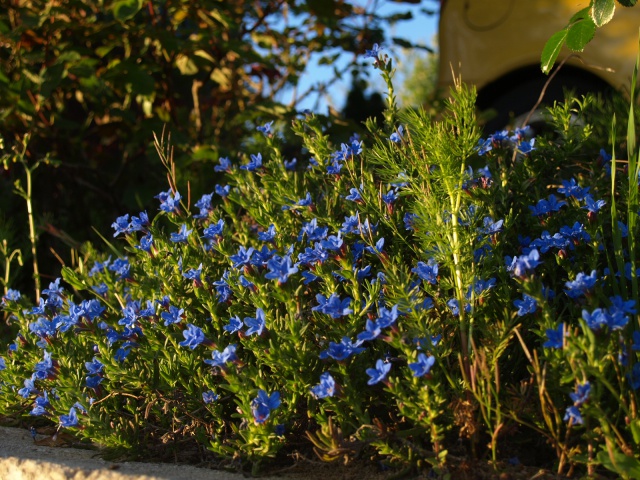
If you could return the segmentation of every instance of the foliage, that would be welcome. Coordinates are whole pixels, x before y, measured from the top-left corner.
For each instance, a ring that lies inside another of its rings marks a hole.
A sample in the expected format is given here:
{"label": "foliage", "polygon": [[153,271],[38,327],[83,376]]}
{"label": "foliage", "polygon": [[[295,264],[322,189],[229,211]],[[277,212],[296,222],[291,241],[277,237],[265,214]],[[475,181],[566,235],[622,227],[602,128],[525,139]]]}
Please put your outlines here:
{"label": "foliage", "polygon": [[[551,36],[545,45],[542,52],[541,59],[541,66],[544,73],[548,74],[553,66],[558,56],[563,45],[566,45],[571,50],[575,52],[580,52],[593,38],[597,29],[610,22],[614,15],[616,6],[615,0],[590,0],[589,5],[573,15],[568,24],[565,28]],[[619,3],[625,7],[632,7],[636,5],[637,0],[619,0]]]}
{"label": "foliage", "polygon": [[36,307],[12,289],[2,302],[21,332],[0,359],[0,413],[44,418],[80,436],[117,449],[144,453],[159,448],[175,451],[194,441],[228,462],[248,459],[255,474],[266,460],[289,450],[305,435],[321,459],[333,460],[373,454],[392,465],[410,465],[446,475],[448,456],[459,453],[460,439],[474,457],[489,455],[495,465],[515,455],[532,464],[547,462],[550,444],[558,472],[583,468],[590,474],[603,467],[630,477],[640,464],[640,420],[638,410],[640,331],[638,320],[638,156],[633,108],[626,134],[627,162],[618,160],[618,149],[592,154],[592,128],[569,121],[583,113],[582,103],[555,107],[551,113],[558,132],[553,139],[528,139],[525,128],[480,139],[474,116],[474,90],[456,84],[441,120],[435,121],[420,110],[399,111],[395,103],[392,62],[377,46],[367,52],[388,87],[384,125],[369,120],[367,136],[334,146],[313,114],[295,118],[292,128],[306,148],[297,160],[282,154],[280,136],[271,122],[259,126],[260,141],[246,147],[239,162],[222,156],[215,168],[225,179],[195,203],[196,212],[184,201],[168,144],[161,137],[155,145],[169,173],[169,190],[158,194],[159,213],[118,216],[112,226],[120,244],[110,245],[111,255],[96,256],[49,285]]}
{"label": "foliage", "polygon": [[[205,190],[201,180],[217,157],[230,154],[245,141],[250,142],[255,127],[265,118],[282,119],[294,114],[297,101],[324,90],[328,85],[314,85],[307,91],[296,90],[300,76],[313,58],[340,77],[355,64],[356,54],[383,40],[382,25],[410,18],[410,14],[389,17],[341,0],[299,2],[290,0],[176,1],[109,0],[102,2],[72,0],[59,3],[42,0],[11,1],[0,12],[0,112],[0,131],[8,152],[25,149],[24,159],[30,165],[47,154],[54,163],[38,170],[33,179],[37,234],[45,233],[41,250],[50,260],[44,271],[50,275],[59,270],[51,265],[50,247],[62,253],[88,239],[98,240],[91,227],[107,224],[120,211],[150,208],[148,200],[165,182],[151,143],[155,132],[170,131],[180,182],[189,182],[195,193]],[[25,206],[21,199],[11,196],[11,184],[25,172],[10,162],[0,180],[0,208],[6,212],[22,212]],[[15,249],[30,242],[27,232],[16,239]],[[348,57],[343,70],[334,64],[339,57]]]}

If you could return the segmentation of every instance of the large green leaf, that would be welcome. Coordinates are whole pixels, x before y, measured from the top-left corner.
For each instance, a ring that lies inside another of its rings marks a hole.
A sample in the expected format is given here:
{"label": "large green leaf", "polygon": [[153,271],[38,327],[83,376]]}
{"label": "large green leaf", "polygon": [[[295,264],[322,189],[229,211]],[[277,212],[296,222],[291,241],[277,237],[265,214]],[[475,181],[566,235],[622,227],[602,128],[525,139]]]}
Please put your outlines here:
{"label": "large green leaf", "polygon": [[623,478],[629,478],[637,480],[640,480],[640,461],[633,457],[627,456],[620,452],[614,450],[610,453],[613,457],[613,461],[608,452],[604,451],[598,452],[597,459],[604,467],[613,472],[623,475]]}
{"label": "large green leaf", "polygon": [[592,19],[597,27],[601,27],[609,22],[613,18],[615,10],[615,0],[594,0],[590,13]]}
{"label": "large green leaf", "polygon": [[564,29],[552,35],[546,43],[542,51],[541,58],[541,65],[542,71],[546,74],[548,74],[553,66],[567,37],[568,33],[568,29]]}
{"label": "large green leaf", "polygon": [[114,16],[118,21],[123,22],[127,21],[136,15],[141,9],[143,5],[143,0],[118,0],[114,2],[113,9]]}
{"label": "large green leaf", "polygon": [[597,27],[593,20],[589,17],[575,23],[569,27],[568,33],[566,39],[566,44],[572,51],[582,51],[588,42],[592,40],[595,34]]}

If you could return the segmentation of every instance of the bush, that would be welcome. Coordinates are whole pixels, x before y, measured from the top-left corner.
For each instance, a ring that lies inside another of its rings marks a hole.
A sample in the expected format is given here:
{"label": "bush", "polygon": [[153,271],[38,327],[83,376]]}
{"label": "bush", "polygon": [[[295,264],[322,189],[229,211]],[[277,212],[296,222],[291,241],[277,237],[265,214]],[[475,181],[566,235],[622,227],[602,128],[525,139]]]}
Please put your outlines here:
{"label": "bush", "polygon": [[292,129],[304,142],[306,154],[296,160],[282,156],[278,134],[271,123],[259,127],[263,141],[249,146],[237,159],[220,158],[216,168],[227,180],[196,202],[197,214],[178,191],[169,146],[160,138],[156,146],[169,171],[170,189],[159,194],[159,215],[120,216],[112,226],[125,245],[74,271],[66,267],[62,275],[68,287],[53,281],[36,307],[11,290],[2,301],[21,331],[0,362],[0,412],[6,415],[42,416],[80,436],[112,448],[149,453],[159,448],[178,450],[193,441],[229,461],[239,457],[251,461],[255,472],[264,460],[295,447],[303,435],[325,461],[375,453],[387,463],[446,471],[448,455],[490,455],[494,464],[517,455],[527,464],[546,465],[549,447],[559,473],[584,465],[591,474],[599,465],[629,477],[639,468],[640,421],[637,412],[637,389],[640,384],[636,257],[638,160],[631,127],[627,165],[605,153],[584,157],[592,129],[569,122],[571,105],[553,110],[556,139],[527,139],[525,128],[480,139],[474,116],[474,91],[457,84],[441,121],[434,121],[420,111],[396,111],[391,60],[375,49],[369,53],[390,89],[384,127],[368,121],[368,137],[333,146],[312,114],[295,120]]}

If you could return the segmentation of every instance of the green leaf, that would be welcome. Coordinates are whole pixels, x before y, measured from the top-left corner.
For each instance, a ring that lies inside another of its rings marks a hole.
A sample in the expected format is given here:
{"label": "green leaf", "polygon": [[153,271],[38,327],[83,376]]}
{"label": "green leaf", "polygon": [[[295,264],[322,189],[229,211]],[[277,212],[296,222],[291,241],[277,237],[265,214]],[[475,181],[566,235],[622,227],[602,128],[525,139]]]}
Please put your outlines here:
{"label": "green leaf", "polygon": [[570,26],[567,34],[566,43],[569,48],[574,51],[582,51],[588,42],[591,41],[595,34],[597,26],[591,18],[586,18],[577,22]]}
{"label": "green leaf", "polygon": [[58,86],[66,75],[64,64],[60,63],[56,63],[46,69],[43,75],[44,80],[41,86],[40,94],[45,98],[48,98],[51,94]]}
{"label": "green leaf", "polygon": [[136,15],[141,9],[143,5],[142,0],[118,0],[114,2],[113,9],[114,16],[118,21],[123,22],[127,21]]}
{"label": "green leaf", "polygon": [[625,7],[632,7],[636,5],[637,4],[637,0],[618,0],[620,4],[624,6]]}
{"label": "green leaf", "polygon": [[605,450],[598,452],[597,459],[604,467],[611,471],[622,475],[626,478],[630,478],[640,480],[640,461],[633,457],[624,455],[624,454],[615,450],[612,451],[613,461]]}
{"label": "green leaf", "polygon": [[552,35],[546,43],[542,51],[541,58],[541,66],[543,73],[548,74],[553,66],[567,37],[568,33],[568,29],[564,29]]}
{"label": "green leaf", "polygon": [[595,0],[591,8],[590,15],[592,19],[597,27],[601,27],[609,22],[613,18],[615,10],[615,0]]}
{"label": "green leaf", "polygon": [[182,75],[194,75],[198,72],[198,68],[194,61],[189,57],[185,55],[181,54],[176,57],[175,64],[180,71]]}

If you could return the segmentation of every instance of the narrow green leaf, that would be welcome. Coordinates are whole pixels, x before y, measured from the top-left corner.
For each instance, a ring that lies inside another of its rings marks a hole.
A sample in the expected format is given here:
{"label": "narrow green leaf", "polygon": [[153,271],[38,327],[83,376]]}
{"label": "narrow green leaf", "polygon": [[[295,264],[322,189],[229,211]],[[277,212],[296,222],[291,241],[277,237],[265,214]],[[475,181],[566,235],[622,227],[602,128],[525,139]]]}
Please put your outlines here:
{"label": "narrow green leaf", "polygon": [[594,22],[597,27],[601,27],[609,22],[613,18],[615,10],[615,0],[594,0],[590,13],[591,18]]}
{"label": "narrow green leaf", "polygon": [[568,33],[568,29],[564,29],[558,32],[557,32],[551,36],[543,48],[541,56],[541,66],[543,73],[548,74],[553,66],[567,37]]}
{"label": "narrow green leaf", "polygon": [[113,5],[113,10],[114,16],[119,22],[124,22],[130,19],[136,15],[141,9],[143,5],[142,0],[117,0]]}
{"label": "narrow green leaf", "polygon": [[636,5],[637,4],[637,0],[618,0],[620,4],[624,6],[625,7],[632,7]]}
{"label": "narrow green leaf", "polygon": [[566,40],[567,47],[574,51],[578,51],[579,52],[583,50],[587,43],[593,39],[597,26],[591,18],[586,18],[573,24],[569,28]]}

